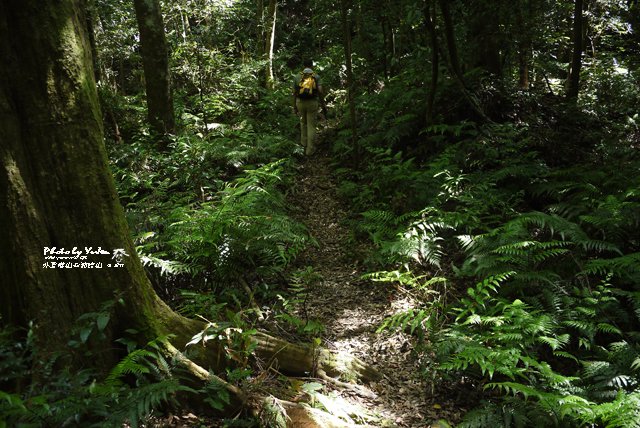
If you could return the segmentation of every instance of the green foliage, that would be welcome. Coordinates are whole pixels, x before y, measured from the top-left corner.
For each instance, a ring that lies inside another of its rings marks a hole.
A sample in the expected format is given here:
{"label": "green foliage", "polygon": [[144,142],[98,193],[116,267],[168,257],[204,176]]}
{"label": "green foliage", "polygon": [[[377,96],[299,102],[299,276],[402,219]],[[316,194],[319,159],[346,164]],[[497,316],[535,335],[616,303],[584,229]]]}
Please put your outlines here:
{"label": "green foliage", "polygon": [[216,341],[221,345],[225,353],[225,357],[230,361],[234,361],[241,368],[246,368],[248,364],[248,360],[255,347],[255,343],[251,339],[252,335],[256,333],[256,330],[250,329],[244,329],[237,325],[242,325],[238,316],[234,316],[235,324],[230,322],[221,323],[209,322],[205,325],[204,329],[192,337],[191,341],[187,343],[187,347],[195,345],[205,346],[208,341]]}
{"label": "green foliage", "polygon": [[317,337],[324,332],[325,328],[321,323],[314,319],[310,319],[307,313],[308,294],[307,289],[314,286],[323,280],[322,276],[317,272],[310,266],[295,271],[290,274],[290,283],[287,293],[277,294],[278,304],[274,307],[276,320],[285,324],[285,326],[293,327],[295,333],[306,338],[313,338]]}
{"label": "green foliage", "polygon": [[378,333],[386,329],[398,329],[403,330],[421,339],[425,339],[425,332],[439,328],[440,316],[445,306],[445,292],[448,279],[441,277],[430,278],[426,275],[415,276],[411,271],[399,271],[383,271],[365,275],[363,278],[378,282],[396,284],[411,290],[411,294],[414,299],[425,303],[423,307],[415,307],[395,314],[385,319],[378,329]]}
{"label": "green foliage", "polygon": [[229,281],[239,277],[248,270],[265,275],[283,270],[308,243],[309,239],[303,226],[286,215],[286,206],[282,195],[277,189],[281,176],[282,161],[253,170],[246,170],[244,176],[225,186],[214,200],[191,207],[176,208],[172,214],[173,222],[170,226],[169,247],[178,258],[193,264],[201,271],[220,281]]}
{"label": "green foliage", "polygon": [[[170,50],[176,103],[181,128],[166,153],[158,153],[145,125],[140,62],[130,1],[95,2],[101,92],[107,135],[125,140],[109,146],[118,188],[144,262],[154,282],[174,291],[185,287],[179,305],[183,314],[204,316],[217,321],[197,339],[222,340],[243,350],[245,326],[233,310],[245,307],[247,295],[231,286],[241,279],[256,279],[265,293],[279,297],[274,317],[301,334],[316,336],[323,329],[306,316],[306,289],[319,279],[312,269],[285,274],[300,251],[312,241],[302,226],[289,218],[283,196],[291,182],[292,163],[285,159],[300,151],[295,145],[297,122],[288,112],[290,67],[312,54],[327,88],[329,105],[344,124],[332,141],[340,194],[351,205],[354,234],[371,240],[376,271],[366,278],[386,283],[412,298],[414,306],[385,320],[380,329],[404,329],[418,339],[421,357],[436,355],[437,375],[449,379],[464,378],[467,385],[484,388],[483,405],[468,413],[461,426],[638,426],[638,326],[640,312],[639,271],[640,180],[638,176],[638,5],[634,2],[594,0],[584,12],[589,50],[583,56],[580,97],[570,106],[554,94],[562,94],[571,50],[568,24],[573,14],[571,2],[492,2],[450,3],[459,58],[441,56],[438,85],[432,94],[431,46],[422,3],[400,1],[385,8],[366,0],[353,9],[352,55],[359,141],[353,146],[346,121],[347,102],[339,12],[330,1],[314,1],[312,14],[304,2],[287,2],[277,11],[274,91],[263,88],[266,59],[255,54],[265,27],[251,2],[197,2],[182,0],[163,4]],[[75,342],[97,339],[111,319],[100,310],[84,317]],[[144,352],[131,354],[129,376],[149,376],[144,367],[155,358]],[[440,2],[431,2],[437,39],[444,47],[446,24]],[[20,412],[26,406],[24,397],[8,394],[4,399]],[[290,290],[272,290],[288,274]],[[467,73],[462,77],[452,73],[455,59]],[[435,96],[430,118],[426,118],[426,99]],[[14,347],[3,352],[17,360],[22,350]],[[246,354],[229,351],[226,356],[244,361]],[[211,394],[218,394],[219,385],[210,385]],[[529,82],[517,81],[528,71]]]}
{"label": "green foliage", "polygon": [[[135,428],[154,411],[169,403],[175,402],[175,393],[197,393],[191,388],[180,384],[180,379],[173,374],[174,368],[173,363],[165,358],[162,351],[162,342],[168,338],[158,338],[143,348],[133,350],[118,363],[103,382],[97,381],[97,375],[90,370],[51,369],[56,364],[55,359],[44,363],[39,372],[39,381],[17,392],[0,392],[0,420],[8,426],[23,426],[36,427],[78,425],[90,427],[121,426],[125,423]],[[12,363],[16,380],[31,377],[34,347],[30,341],[18,342],[9,337],[10,331],[3,330],[0,348],[3,364]],[[17,347],[22,351],[19,355],[14,352]],[[10,379],[2,379],[4,385]]]}
{"label": "green foliage", "polygon": [[[371,279],[385,281],[409,293],[415,302],[412,307],[385,320],[379,330],[400,328],[418,338],[417,349],[421,356],[436,355],[431,363],[442,380],[464,379],[466,385],[485,391],[479,398],[486,401],[466,415],[461,426],[620,426],[637,424],[638,358],[638,250],[637,231],[639,207],[636,157],[628,157],[619,143],[604,144],[596,150],[600,159],[565,168],[550,167],[537,151],[538,142],[526,127],[491,125],[476,133],[460,131],[459,138],[423,165],[410,167],[406,189],[418,182],[428,183],[429,202],[420,210],[410,204],[419,198],[411,198],[400,210],[382,191],[380,196],[360,192],[364,203],[375,208],[364,211],[360,227],[375,245],[377,261],[390,270],[367,276]],[[359,182],[370,188],[369,180],[385,183],[388,176],[384,168]],[[457,135],[451,127],[431,125],[425,133]],[[358,194],[360,187],[353,181],[346,196]],[[365,174],[344,169],[342,175],[363,178]],[[615,410],[626,406],[631,416],[623,417]],[[397,167],[402,168],[403,159],[394,151]],[[428,284],[429,293],[418,292],[421,284]]]}

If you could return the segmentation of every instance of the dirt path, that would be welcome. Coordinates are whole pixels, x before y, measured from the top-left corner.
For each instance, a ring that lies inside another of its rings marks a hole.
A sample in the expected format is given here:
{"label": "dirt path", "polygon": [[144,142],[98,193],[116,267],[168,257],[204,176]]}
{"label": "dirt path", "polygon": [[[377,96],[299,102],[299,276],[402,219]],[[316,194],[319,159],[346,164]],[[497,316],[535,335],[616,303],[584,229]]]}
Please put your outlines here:
{"label": "dirt path", "polygon": [[301,161],[297,184],[289,198],[296,212],[296,217],[306,225],[319,244],[319,248],[310,248],[299,259],[297,265],[301,267],[309,266],[323,278],[309,289],[305,315],[322,323],[326,329],[323,336],[324,346],[337,351],[346,352],[359,357],[376,368],[383,376],[382,380],[369,386],[376,396],[367,398],[348,390],[335,388],[334,394],[377,415],[378,419],[369,421],[370,426],[425,427],[433,426],[444,410],[444,403],[438,403],[431,398],[431,392],[420,374],[419,364],[413,355],[411,342],[401,333],[392,334],[388,333],[376,334],[376,330],[385,317],[399,310],[406,302],[397,299],[397,293],[390,286],[361,279],[365,271],[357,260],[351,245],[346,245],[350,232],[343,223],[348,214],[336,195],[337,184],[333,181],[327,147],[322,147],[312,158]]}

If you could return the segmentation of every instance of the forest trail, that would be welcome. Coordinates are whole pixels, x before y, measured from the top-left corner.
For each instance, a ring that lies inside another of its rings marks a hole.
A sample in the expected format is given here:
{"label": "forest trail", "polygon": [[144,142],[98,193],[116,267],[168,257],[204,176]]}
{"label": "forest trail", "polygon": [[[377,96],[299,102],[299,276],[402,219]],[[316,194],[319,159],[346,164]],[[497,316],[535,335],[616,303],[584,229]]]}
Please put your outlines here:
{"label": "forest trail", "polygon": [[446,414],[448,419],[455,418],[453,407],[435,399],[420,373],[420,366],[413,354],[411,341],[402,333],[375,333],[384,318],[407,306],[408,300],[399,299],[398,292],[390,286],[362,279],[362,275],[367,272],[358,259],[357,243],[347,242],[351,234],[344,222],[348,215],[336,192],[337,183],[333,180],[327,144],[321,144],[315,155],[300,162],[297,181],[288,199],[295,213],[294,217],[305,224],[319,245],[307,249],[295,264],[299,269],[312,268],[314,273],[319,275],[319,280],[307,287],[306,304],[298,309],[298,316],[303,319],[314,320],[324,324],[323,345],[332,350],[357,356],[378,370],[382,375],[382,380],[366,386],[376,395],[367,397],[350,390],[328,385],[324,386],[350,403],[376,415],[377,419],[366,421],[371,426],[400,427],[422,427],[439,426],[435,422]]}

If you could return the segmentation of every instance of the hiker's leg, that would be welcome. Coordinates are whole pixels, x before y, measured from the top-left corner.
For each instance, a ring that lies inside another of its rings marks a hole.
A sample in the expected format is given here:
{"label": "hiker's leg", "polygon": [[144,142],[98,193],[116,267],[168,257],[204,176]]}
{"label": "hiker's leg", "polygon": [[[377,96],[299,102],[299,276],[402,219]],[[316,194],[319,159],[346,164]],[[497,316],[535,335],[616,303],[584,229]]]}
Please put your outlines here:
{"label": "hiker's leg", "polygon": [[305,151],[307,146],[307,114],[305,109],[306,107],[304,102],[300,99],[296,99],[296,104],[300,118],[300,143]]}
{"label": "hiker's leg", "polygon": [[306,111],[307,119],[307,139],[306,154],[309,155],[313,154],[315,152],[316,142],[316,126],[318,106],[318,101],[314,99],[307,101]]}

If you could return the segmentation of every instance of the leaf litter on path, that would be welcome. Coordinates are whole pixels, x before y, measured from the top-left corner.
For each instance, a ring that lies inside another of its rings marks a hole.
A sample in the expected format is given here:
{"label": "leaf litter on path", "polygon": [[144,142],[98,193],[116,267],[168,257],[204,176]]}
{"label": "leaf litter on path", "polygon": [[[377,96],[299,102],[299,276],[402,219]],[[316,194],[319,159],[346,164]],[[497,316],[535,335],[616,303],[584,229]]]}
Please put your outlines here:
{"label": "leaf litter on path", "polygon": [[314,156],[301,161],[296,185],[287,197],[297,219],[306,225],[310,233],[318,241],[318,246],[307,249],[295,263],[298,268],[313,269],[320,279],[307,288],[304,311],[301,307],[298,315],[321,323],[325,328],[322,338],[324,346],[335,351],[356,356],[370,364],[382,374],[382,380],[366,386],[375,394],[367,396],[329,383],[325,386],[332,396],[341,398],[351,405],[364,410],[361,414],[368,415],[368,419],[360,422],[369,426],[392,427],[448,427],[446,420],[459,421],[461,412],[453,400],[440,398],[426,380],[417,356],[412,351],[413,347],[411,338],[402,332],[375,332],[385,318],[397,312],[404,303],[391,287],[361,279],[366,272],[359,259],[358,243],[349,242],[350,232],[345,224],[348,214],[337,194],[329,159],[323,146]]}

